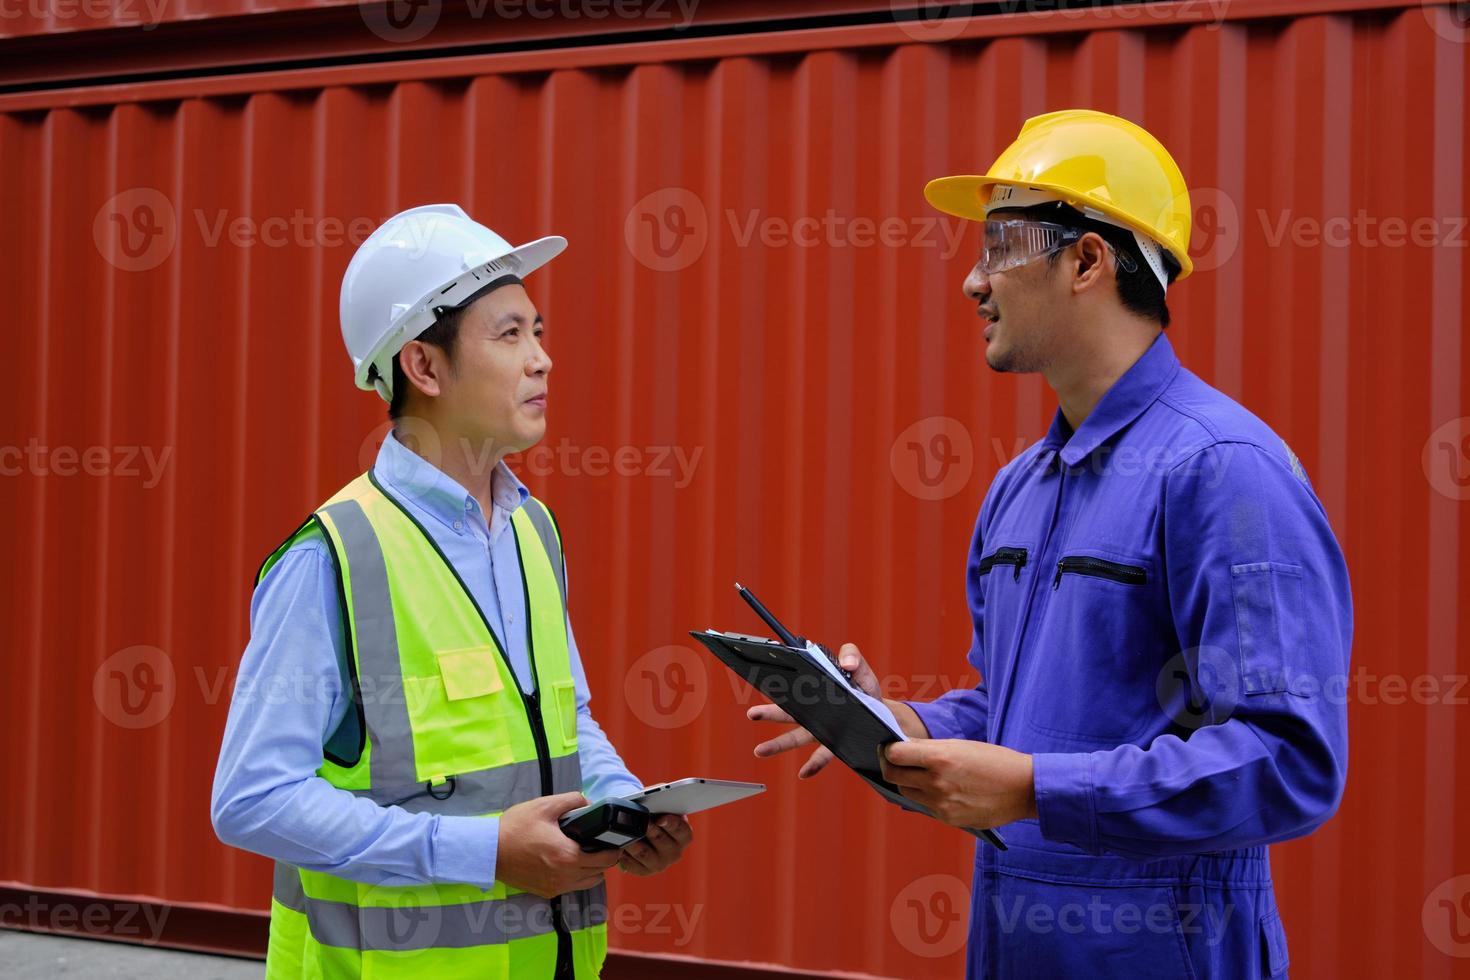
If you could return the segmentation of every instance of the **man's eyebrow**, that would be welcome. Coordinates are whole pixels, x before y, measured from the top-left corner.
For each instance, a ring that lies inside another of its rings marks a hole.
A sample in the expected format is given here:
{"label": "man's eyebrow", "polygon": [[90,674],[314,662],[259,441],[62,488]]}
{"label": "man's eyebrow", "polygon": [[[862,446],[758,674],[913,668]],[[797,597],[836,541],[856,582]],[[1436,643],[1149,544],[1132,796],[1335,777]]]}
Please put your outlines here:
{"label": "man's eyebrow", "polygon": [[[516,326],[524,326],[526,323],[526,317],[521,312],[507,312],[494,324],[497,331],[504,329],[508,323],[512,323]],[[544,323],[543,316],[538,312],[533,321],[534,325],[541,325]]]}

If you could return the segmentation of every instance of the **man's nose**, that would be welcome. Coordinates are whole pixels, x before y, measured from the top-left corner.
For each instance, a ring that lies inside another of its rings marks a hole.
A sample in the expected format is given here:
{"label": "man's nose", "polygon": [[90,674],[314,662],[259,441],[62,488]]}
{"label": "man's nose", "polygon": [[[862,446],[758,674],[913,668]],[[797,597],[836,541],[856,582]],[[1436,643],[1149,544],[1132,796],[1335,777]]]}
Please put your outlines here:
{"label": "man's nose", "polygon": [[978,263],[970,272],[965,279],[962,287],[966,297],[975,302],[982,302],[987,298],[991,291],[989,278]]}
{"label": "man's nose", "polygon": [[552,360],[543,347],[538,344],[535,353],[527,362],[527,373],[533,376],[548,374],[553,366]]}

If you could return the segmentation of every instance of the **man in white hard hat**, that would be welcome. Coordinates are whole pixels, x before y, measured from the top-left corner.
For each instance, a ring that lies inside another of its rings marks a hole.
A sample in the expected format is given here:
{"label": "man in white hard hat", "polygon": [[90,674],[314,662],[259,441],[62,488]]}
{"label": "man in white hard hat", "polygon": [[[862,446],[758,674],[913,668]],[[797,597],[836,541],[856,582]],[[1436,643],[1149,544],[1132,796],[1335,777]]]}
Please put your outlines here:
{"label": "man in white hard hat", "polygon": [[[386,222],[357,250],[343,280],[340,323],[358,384],[387,400],[394,424],[372,468],[326,501],[263,564],[252,601],[252,636],[243,656],[215,779],[212,816],[221,840],[276,859],[267,977],[448,976],[578,978],[598,976],[605,956],[607,909],[603,873],[616,863],[628,874],[651,875],[677,862],[692,836],[683,817],[660,817],[644,840],[625,849],[585,853],[558,828],[558,817],[592,799],[625,796],[641,789],[590,714],[587,684],[566,609],[567,574],[557,525],[508,468],[503,457],[532,447],[545,433],[550,359],[543,346],[544,323],[521,280],[565,249],[566,239],[549,236],[516,248],[451,204],[407,210]],[[305,696],[261,697],[260,692],[285,689]]]}

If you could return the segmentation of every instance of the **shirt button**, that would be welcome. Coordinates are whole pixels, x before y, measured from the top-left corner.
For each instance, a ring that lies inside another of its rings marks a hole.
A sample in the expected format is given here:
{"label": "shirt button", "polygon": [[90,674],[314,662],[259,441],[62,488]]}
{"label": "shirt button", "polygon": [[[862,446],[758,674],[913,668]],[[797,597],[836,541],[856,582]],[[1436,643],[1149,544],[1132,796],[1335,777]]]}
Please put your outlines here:
{"label": "shirt button", "polygon": [[508,612],[507,617],[508,622],[513,623],[514,621],[514,614]]}
{"label": "shirt button", "polygon": [[457,531],[463,530],[463,524],[460,520],[453,523],[453,528]]}
{"label": "shirt button", "polygon": [[465,508],[466,512],[470,512],[474,506],[470,500],[466,500],[465,504]]}

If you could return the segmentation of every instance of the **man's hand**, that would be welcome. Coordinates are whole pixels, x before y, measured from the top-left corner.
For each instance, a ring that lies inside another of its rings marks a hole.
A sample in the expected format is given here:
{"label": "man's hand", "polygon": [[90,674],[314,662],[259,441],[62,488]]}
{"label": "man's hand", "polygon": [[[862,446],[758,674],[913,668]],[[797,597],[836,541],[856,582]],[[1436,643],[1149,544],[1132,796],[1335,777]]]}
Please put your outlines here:
{"label": "man's hand", "polygon": [[[849,643],[842,646],[838,655],[839,666],[851,673],[854,683],[864,692],[875,698],[882,698],[877,676],[865,661],[856,645]],[[759,743],[753,753],[758,757],[769,757],[816,742],[814,738],[805,728],[795,727],[772,739]],[[905,703],[885,699],[884,703],[892,710],[901,727],[910,738],[927,739],[929,735],[927,729],[914,711]],[[750,720],[788,724],[795,723],[788,713],[770,703],[752,707],[746,712]],[[827,748],[819,746],[799,769],[798,778],[804,779],[816,775],[832,761],[833,755]]]}
{"label": "man's hand", "polygon": [[589,804],[584,795],[576,792],[537,798],[510,807],[500,817],[495,878],[546,900],[571,891],[589,888],[602,881],[604,871],[619,861],[620,851],[614,850],[584,853],[577,842],[566,836],[558,825],[558,818],[567,812]]}
{"label": "man's hand", "polygon": [[647,835],[644,840],[633,843],[624,849],[618,867],[626,873],[641,876],[649,876],[663,871],[677,862],[693,839],[692,829],[685,817],[672,814],[659,815],[650,821]]}
{"label": "man's hand", "polygon": [[900,794],[928,808],[942,821],[960,828],[988,829],[1037,815],[1031,756],[1000,746],[976,741],[949,739],[894,742],[879,750],[883,778],[899,787]]}

